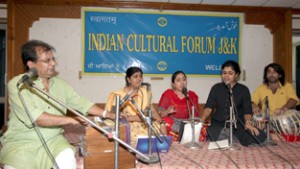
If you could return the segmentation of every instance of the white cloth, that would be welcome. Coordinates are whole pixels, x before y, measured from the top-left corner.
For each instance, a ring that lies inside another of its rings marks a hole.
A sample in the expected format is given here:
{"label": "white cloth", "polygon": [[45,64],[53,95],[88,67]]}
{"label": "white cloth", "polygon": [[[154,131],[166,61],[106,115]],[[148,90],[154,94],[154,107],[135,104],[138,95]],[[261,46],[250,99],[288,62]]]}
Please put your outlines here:
{"label": "white cloth", "polygon": [[[76,169],[76,159],[74,153],[71,148],[69,148],[59,153],[55,159],[55,160],[57,164],[60,169]],[[58,168],[54,167],[52,168],[56,169]]]}
{"label": "white cloth", "polygon": [[8,165],[4,165],[4,169],[16,169],[13,167]]}
{"label": "white cloth", "polygon": [[[184,144],[189,143],[193,141],[192,138],[192,129],[191,122],[189,122],[184,125],[184,127],[183,134],[181,139],[180,144]],[[200,132],[202,127],[202,123],[200,122],[199,122],[194,126],[195,128],[194,133],[195,135],[194,139],[194,143],[199,143]]]}

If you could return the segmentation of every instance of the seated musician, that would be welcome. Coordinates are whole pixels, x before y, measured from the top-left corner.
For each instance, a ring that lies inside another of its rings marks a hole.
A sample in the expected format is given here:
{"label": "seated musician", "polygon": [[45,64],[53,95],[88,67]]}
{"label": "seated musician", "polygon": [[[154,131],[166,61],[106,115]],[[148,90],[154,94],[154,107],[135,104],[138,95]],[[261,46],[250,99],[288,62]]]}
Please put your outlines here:
{"label": "seated musician", "polygon": [[299,105],[299,100],[296,94],[296,91],[291,83],[285,81],[285,74],[284,70],[280,65],[275,63],[271,63],[264,68],[263,83],[259,86],[255,90],[252,95],[252,105],[253,113],[256,115],[260,114],[260,116],[265,115],[267,103],[268,103],[270,116],[276,116],[281,115],[291,109],[295,109],[298,103]]}
{"label": "seated musician", "polygon": [[109,94],[107,102],[105,107],[109,112],[115,104],[115,97],[119,94],[121,101],[124,96],[132,91],[130,97],[135,103],[139,107],[135,107],[133,103],[128,99],[124,103],[124,104],[120,106],[120,111],[122,115],[126,118],[130,125],[130,142],[131,146],[135,146],[137,141],[137,137],[140,135],[148,135],[148,126],[143,120],[139,112],[139,108],[143,113],[147,114],[148,107],[151,107],[153,126],[156,130],[157,128],[157,133],[161,135],[161,134],[166,135],[165,125],[158,113],[155,109],[153,105],[151,100],[149,100],[151,93],[146,87],[141,86],[143,79],[143,73],[141,69],[137,67],[131,67],[127,69],[125,78],[126,82],[126,86],[119,90],[113,92]]}
{"label": "seated musician", "polygon": [[[263,83],[259,86],[255,90],[252,95],[252,108],[254,115],[253,121],[257,124],[261,124],[258,126],[262,129],[266,129],[265,122],[265,117],[268,112],[272,125],[272,119],[282,119],[286,114],[290,115],[288,110],[295,109],[299,101],[297,96],[296,91],[291,83],[285,81],[285,74],[284,70],[280,65],[275,63],[271,63],[264,68]],[[287,136],[294,132],[293,131],[287,132],[280,131],[276,131],[275,134],[278,132]],[[271,126],[272,130],[275,126]],[[292,134],[295,135],[297,134]]]}
{"label": "seated musician", "polygon": [[237,117],[236,128],[234,126],[232,132],[234,137],[244,146],[248,146],[254,144],[261,144],[265,141],[266,137],[264,132],[254,127],[251,122],[252,115],[251,98],[249,90],[246,86],[237,82],[238,77],[240,74],[240,68],[237,62],[229,60],[224,63],[221,68],[222,68],[221,76],[222,82],[216,84],[211,88],[205,107],[204,111],[201,117],[202,121],[205,121],[211,114],[211,124],[207,127],[208,140],[215,141],[229,138],[228,132],[229,128],[226,121],[230,119],[231,108],[231,92],[233,98],[236,109],[234,109],[235,115]]}
{"label": "seated musician", "polygon": [[20,59],[22,59],[25,68],[34,75],[36,71],[36,77],[31,78],[32,82],[36,88],[33,88],[25,82],[19,85],[20,80],[30,79],[29,73],[18,75],[9,81],[8,86],[10,109],[9,125],[7,131],[0,139],[3,146],[0,153],[0,169],[3,163],[5,169],[20,169],[24,168],[33,169],[48,169],[52,168],[71,169],[76,169],[75,147],[69,143],[63,134],[63,126],[82,124],[88,124],[81,117],[73,116],[67,116],[67,108],[40,92],[37,88],[41,88],[45,92],[51,95],[62,103],[65,103],[85,115],[101,116],[107,118],[115,119],[115,114],[111,112],[105,111],[94,103],[79,94],[64,80],[57,76],[55,54],[55,48],[48,43],[38,40],[31,40],[22,45],[21,49],[22,53]]}
{"label": "seated musician", "polygon": [[[189,119],[189,113],[186,100],[186,97],[182,91],[187,85],[187,79],[186,74],[182,71],[178,71],[174,72],[171,78],[172,85],[172,89],[167,89],[162,95],[158,104],[161,116],[164,120],[166,122],[167,134],[173,136],[173,140],[177,140],[178,134],[180,127],[180,121],[184,120]],[[194,106],[194,113],[195,117],[198,117],[199,115],[198,97],[196,93],[190,90],[187,93],[188,97],[188,101],[190,109],[191,112],[192,110],[192,106]]]}

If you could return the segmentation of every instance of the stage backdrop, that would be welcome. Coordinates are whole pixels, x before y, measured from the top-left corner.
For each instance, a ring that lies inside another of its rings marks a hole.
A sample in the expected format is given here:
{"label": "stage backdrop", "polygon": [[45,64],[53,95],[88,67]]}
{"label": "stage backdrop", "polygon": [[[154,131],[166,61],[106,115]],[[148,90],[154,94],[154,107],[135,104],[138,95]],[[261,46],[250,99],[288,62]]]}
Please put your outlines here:
{"label": "stage backdrop", "polygon": [[83,41],[82,46],[83,74],[97,74],[117,74],[124,73],[129,66],[136,66],[141,67],[145,74],[162,76],[171,74],[178,70],[184,70],[187,75],[220,75],[220,66],[227,60],[234,60],[239,62],[240,52],[240,47],[241,21],[242,15],[238,14],[220,14],[181,12],[163,12],[147,10],[132,10],[89,8],[82,8],[82,30]]}

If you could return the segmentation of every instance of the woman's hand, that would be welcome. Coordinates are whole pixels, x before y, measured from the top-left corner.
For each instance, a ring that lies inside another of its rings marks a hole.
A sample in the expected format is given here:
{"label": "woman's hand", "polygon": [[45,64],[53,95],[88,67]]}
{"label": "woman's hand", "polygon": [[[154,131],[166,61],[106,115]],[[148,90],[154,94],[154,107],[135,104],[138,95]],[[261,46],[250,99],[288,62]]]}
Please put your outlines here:
{"label": "woman's hand", "polygon": [[141,122],[142,121],[140,117],[137,115],[132,115],[126,112],[122,112],[121,115],[122,116],[126,118],[128,122]]}
{"label": "woman's hand", "polygon": [[160,129],[163,135],[166,135],[167,134],[166,123],[164,122],[165,123],[160,123]]}
{"label": "woman's hand", "polygon": [[176,111],[174,106],[169,106],[167,109],[163,110],[160,111],[160,116],[163,117],[168,116],[168,115],[176,112]]}
{"label": "woman's hand", "polygon": [[169,106],[167,110],[168,114],[171,114],[176,112],[175,107],[173,106]]}

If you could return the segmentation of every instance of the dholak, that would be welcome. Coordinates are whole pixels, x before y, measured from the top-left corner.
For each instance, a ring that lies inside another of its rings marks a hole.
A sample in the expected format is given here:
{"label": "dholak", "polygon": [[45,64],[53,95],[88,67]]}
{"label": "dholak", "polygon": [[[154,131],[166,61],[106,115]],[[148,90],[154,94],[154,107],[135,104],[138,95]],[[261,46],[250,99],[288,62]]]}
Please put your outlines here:
{"label": "dholak", "polygon": [[291,135],[298,136],[300,133],[300,128],[299,130],[300,122],[300,115],[298,111],[294,110],[289,110],[284,113],[284,114],[276,116],[273,116],[270,118],[271,122],[272,129],[276,132],[286,135]]}
{"label": "dholak", "polygon": [[266,130],[266,119],[264,115],[262,114],[254,114],[252,118],[253,126],[254,126],[264,131]]}

